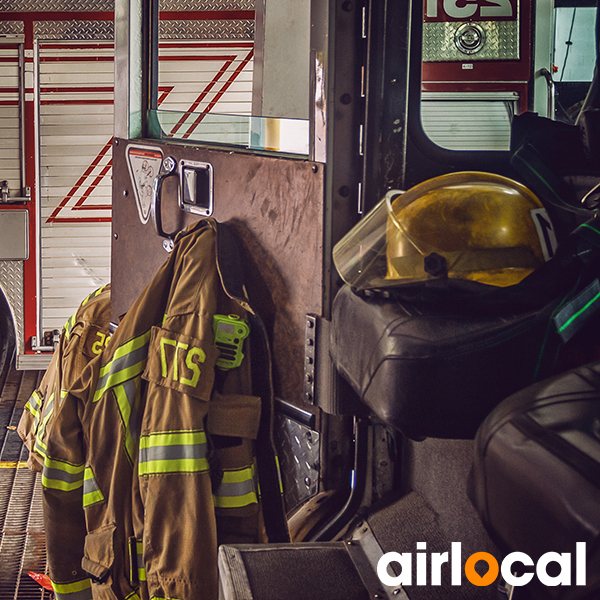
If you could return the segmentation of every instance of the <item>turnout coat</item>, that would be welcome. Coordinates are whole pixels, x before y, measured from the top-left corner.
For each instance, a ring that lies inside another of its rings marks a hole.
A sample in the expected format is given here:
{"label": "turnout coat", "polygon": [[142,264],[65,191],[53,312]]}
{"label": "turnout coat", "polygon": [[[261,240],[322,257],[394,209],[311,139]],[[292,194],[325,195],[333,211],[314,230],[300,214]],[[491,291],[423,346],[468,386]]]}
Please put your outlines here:
{"label": "turnout coat", "polygon": [[107,284],[88,295],[62,328],[58,345],[55,350],[50,363],[38,387],[31,396],[25,406],[17,430],[29,451],[28,467],[37,473],[42,470],[46,453],[47,436],[52,427],[55,405],[59,405],[69,389],[78,378],[89,361],[100,354],[110,338],[110,309],[111,285]]}
{"label": "turnout coat", "polygon": [[[272,392],[268,371],[262,397],[253,395],[250,344],[245,345],[241,366],[223,371],[215,364],[220,354],[215,346],[214,315],[236,315],[260,336],[264,334],[233,272],[239,269],[234,251],[222,242],[221,226],[211,219],[194,224],[177,235],[173,252],[119,324],[107,347],[86,368],[64,397],[48,435],[43,474],[44,509],[50,574],[59,600],[118,599],[132,598],[217,599],[217,544],[227,542],[281,541],[287,537],[270,433]],[[275,501],[274,512],[280,523],[265,532],[257,483],[257,467],[269,473],[260,484]],[[255,441],[262,436],[262,446]]]}

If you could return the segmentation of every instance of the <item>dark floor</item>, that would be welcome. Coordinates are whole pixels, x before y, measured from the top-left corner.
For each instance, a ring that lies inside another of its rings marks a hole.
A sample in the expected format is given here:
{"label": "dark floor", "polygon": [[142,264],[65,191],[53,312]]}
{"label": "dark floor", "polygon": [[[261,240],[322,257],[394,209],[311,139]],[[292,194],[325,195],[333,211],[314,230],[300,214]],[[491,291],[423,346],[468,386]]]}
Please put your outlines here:
{"label": "dark floor", "polygon": [[53,595],[44,590],[28,576],[28,572],[46,573],[46,557],[40,476],[33,473],[25,466],[28,454],[17,433],[16,428],[25,404],[43,375],[41,371],[17,371],[11,368],[0,374],[0,600],[49,600]]}

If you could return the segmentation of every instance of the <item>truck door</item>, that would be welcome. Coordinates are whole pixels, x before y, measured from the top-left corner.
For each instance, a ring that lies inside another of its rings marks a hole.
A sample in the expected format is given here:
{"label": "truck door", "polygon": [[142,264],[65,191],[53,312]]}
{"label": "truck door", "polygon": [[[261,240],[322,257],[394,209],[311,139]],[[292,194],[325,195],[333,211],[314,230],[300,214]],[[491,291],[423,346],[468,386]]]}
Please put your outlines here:
{"label": "truck door", "polygon": [[[360,8],[330,10],[334,3],[322,3],[323,19],[311,31],[308,4],[273,2],[266,14],[256,8],[254,43],[237,56],[222,57],[222,72],[198,100],[183,106],[159,105],[162,93],[152,71],[162,72],[162,64],[154,58],[152,68],[134,67],[127,19],[135,18],[125,2],[116,2],[115,138],[113,142],[112,309],[115,322],[124,314],[166,258],[173,234],[206,215],[231,225],[244,247],[249,294],[268,326],[272,351],[275,394],[287,415],[282,426],[294,427],[310,459],[292,476],[294,488],[288,509],[317,493],[323,472],[319,470],[319,412],[315,406],[317,399],[333,397],[334,376],[326,366],[321,373],[318,354],[328,361],[327,320],[335,280],[331,260],[331,246],[357,218],[358,174],[353,162],[359,154],[358,131],[352,116],[360,104],[355,77],[333,81],[326,54],[333,49],[328,36],[331,19],[341,19],[352,31],[360,32]],[[254,80],[253,103],[267,117],[244,114],[231,105],[220,106],[219,90],[245,87]],[[336,50],[354,70],[354,36],[338,40]],[[159,193],[152,194],[155,177],[169,167],[174,175],[165,178]],[[141,74],[148,97],[138,93],[129,83]],[[336,148],[339,168],[330,168],[325,158]],[[143,53],[156,57],[150,36],[146,37]],[[349,471],[337,469],[335,475],[349,486]],[[316,97],[309,94],[308,79],[312,70]],[[342,445],[330,451],[341,457],[345,452]],[[268,70],[278,59],[280,71]],[[119,69],[128,59],[130,72]],[[284,33],[292,26],[293,39]],[[268,21],[277,13],[279,22]]]}

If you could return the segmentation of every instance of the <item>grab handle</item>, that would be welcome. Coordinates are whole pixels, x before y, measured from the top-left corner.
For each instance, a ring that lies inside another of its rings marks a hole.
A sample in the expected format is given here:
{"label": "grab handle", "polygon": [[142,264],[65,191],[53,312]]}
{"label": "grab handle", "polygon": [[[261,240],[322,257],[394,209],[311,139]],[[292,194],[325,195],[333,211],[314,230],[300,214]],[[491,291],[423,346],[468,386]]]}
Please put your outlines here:
{"label": "grab handle", "polygon": [[176,232],[170,234],[163,230],[162,221],[161,201],[162,187],[164,182],[168,177],[177,176],[177,163],[170,155],[163,160],[159,174],[154,181],[152,202],[150,211],[151,219],[157,235],[164,238],[163,246],[167,252],[171,252],[174,244],[174,239]]}

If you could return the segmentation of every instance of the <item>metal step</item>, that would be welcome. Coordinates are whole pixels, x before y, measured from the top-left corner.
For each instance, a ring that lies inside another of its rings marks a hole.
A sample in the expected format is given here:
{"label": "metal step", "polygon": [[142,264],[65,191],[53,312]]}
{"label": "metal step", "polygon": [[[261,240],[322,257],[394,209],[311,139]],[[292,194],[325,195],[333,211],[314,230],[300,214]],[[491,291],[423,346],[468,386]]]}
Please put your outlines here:
{"label": "metal step", "polygon": [[46,552],[43,519],[41,476],[32,472],[26,466],[28,453],[17,433],[16,429],[25,404],[43,376],[43,371],[17,371],[12,367],[0,376],[0,566],[0,600],[50,600],[54,594],[44,590],[27,575],[29,571],[47,574]]}

